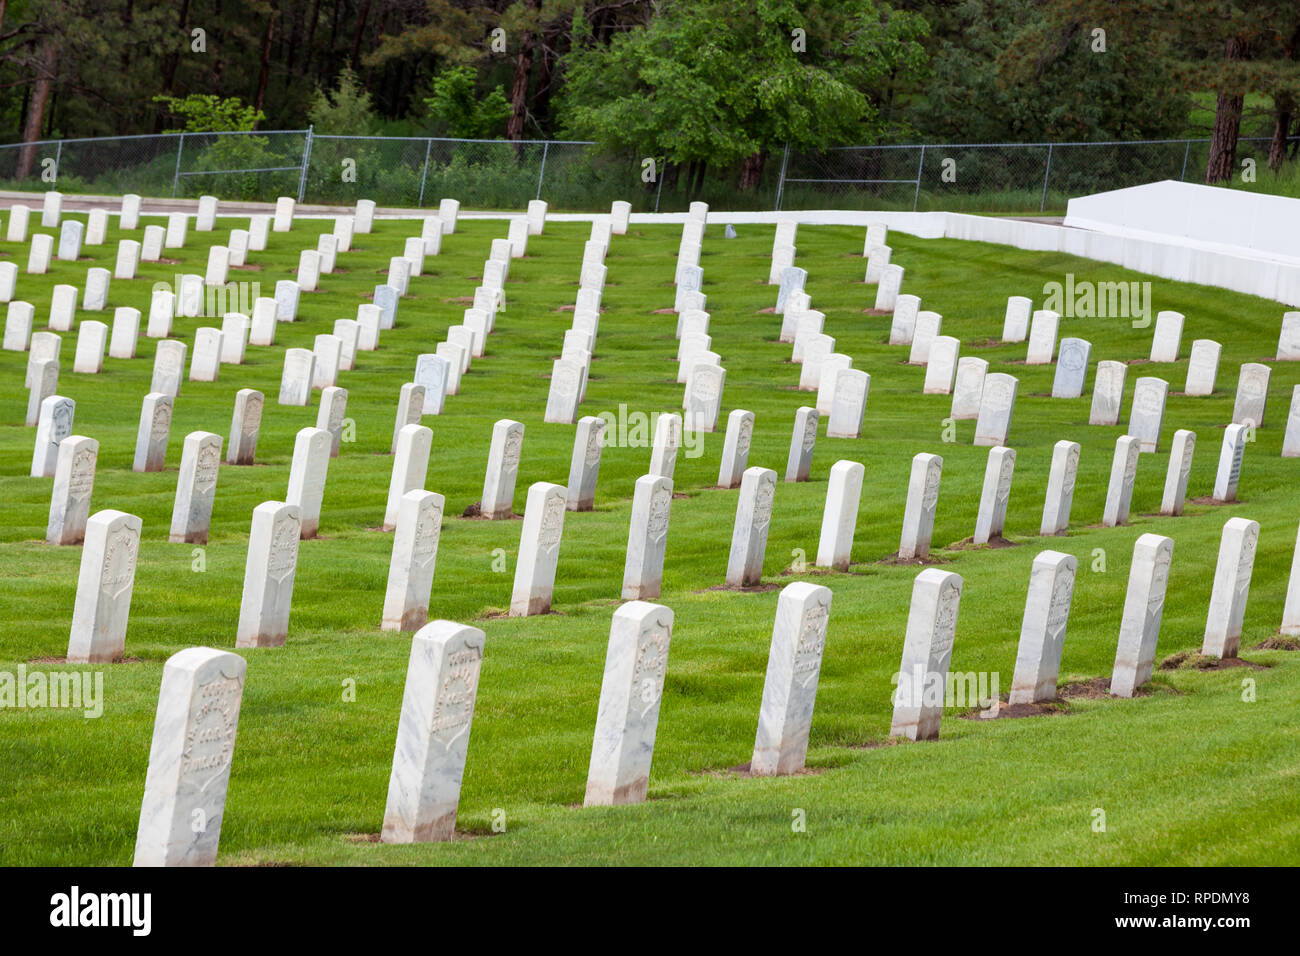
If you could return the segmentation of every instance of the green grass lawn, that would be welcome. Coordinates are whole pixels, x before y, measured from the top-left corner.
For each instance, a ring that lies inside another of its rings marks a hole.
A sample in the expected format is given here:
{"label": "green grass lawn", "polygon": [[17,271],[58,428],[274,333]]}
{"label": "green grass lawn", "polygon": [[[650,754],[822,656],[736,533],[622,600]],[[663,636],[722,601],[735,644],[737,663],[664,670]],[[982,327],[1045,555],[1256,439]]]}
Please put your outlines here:
{"label": "green grass lawn", "polygon": [[[574,427],[542,423],[550,372],[575,298],[586,223],[552,223],[511,266],[507,311],[442,416],[425,418],[434,435],[426,488],[447,496],[430,615],[474,624],[488,635],[458,819],[466,838],[448,845],[377,845],[411,637],[378,630],[393,536],[379,532],[393,459],[388,455],[399,388],[460,315],[504,222],[464,220],[401,303],[397,327],[341,377],[357,436],[329,466],[319,539],[302,543],[287,647],[244,651],[248,672],[221,842],[220,863],[437,864],[584,863],[1232,864],[1300,862],[1300,654],[1254,649],[1278,629],[1296,534],[1299,461],[1279,457],[1288,403],[1300,366],[1275,362],[1266,423],[1247,450],[1237,505],[1189,504],[1184,518],[1156,518],[1173,430],[1190,427],[1199,437],[1188,498],[1209,495],[1240,363],[1273,357],[1283,308],[1278,302],[1154,279],[1154,307],[1187,314],[1180,363],[1129,369],[1122,422],[1138,375],[1159,374],[1171,382],[1160,453],[1141,458],[1129,527],[1099,528],[1114,445],[1123,428],[1088,426],[1089,396],[1050,400],[1052,367],[1024,367],[1024,345],[978,347],[999,336],[1007,295],[1041,297],[1045,281],[1148,279],[1107,264],[986,244],[890,236],[909,291],[944,315],[944,332],[1021,381],[1009,442],[1019,453],[1007,521],[1010,549],[951,549],[972,534],[988,449],[971,446],[974,422],[958,422],[956,444],[941,440],[951,398],[921,394],[924,373],[887,342],[889,317],[868,317],[861,228],[800,227],[799,260],[829,335],[873,377],[862,439],[819,439],[810,483],[778,485],[764,571],[768,584],[814,579],[835,592],[806,774],[762,781],[729,773],[751,756],[777,592],[708,590],[723,583],[737,492],[715,489],[723,435],[706,436],[700,457],[679,457],[661,601],[676,613],[647,804],[581,810],[611,615],[618,604],[633,482],[649,468],[649,447],[606,448],[593,512],[566,515],[552,616],[501,618],[509,600],[521,522],[460,519],[479,497],[493,421],[511,417],[526,424],[515,511],[532,481],[566,482]],[[154,342],[142,335],[137,359],[106,359],[102,375],[72,374],[75,335],[64,334],[59,392],[77,401],[74,431],[101,443],[92,509],[120,508],[144,519],[125,662],[106,667],[103,717],[58,710],[0,710],[0,864],[130,864],[163,661],[187,645],[233,649],[252,508],[285,495],[294,436],[318,410],[275,404],[285,346],[305,346],[365,300],[418,222],[380,221],[300,305],[299,319],[212,384],[186,381],[176,405],[165,473],[130,472],[141,400],[149,388]],[[1144,531],[1170,535],[1177,543],[1157,658],[1200,648],[1222,523],[1237,514],[1260,521],[1261,536],[1241,648],[1262,669],[1158,670],[1149,696],[1076,700],[1059,716],[983,722],[946,711],[940,741],[884,746],[915,568],[881,563],[897,549],[911,458],[921,451],[942,454],[945,466],[934,536],[937,558],[965,580],[951,669],[996,672],[1009,690],[1031,560],[1047,546],[1079,557],[1079,573],[1062,664],[1062,682],[1110,675],[1133,542]],[[28,478],[34,430],[23,426],[25,353],[0,352],[1,670],[66,653],[81,549],[43,544],[52,480]],[[765,284],[774,227],[741,225],[734,241],[710,225],[702,257],[714,348],[728,371],[721,420],[736,407],[757,415],[750,463],[783,471],[796,407],[813,403],[777,336],[776,289]],[[672,276],[680,226],[637,226],[612,242],[596,356],[582,413],[680,411],[675,350]],[[190,546],[166,542],[184,434],[202,429],[228,436],[234,392],[245,386],[267,393],[256,467],[222,467],[202,572]],[[801,552],[814,557],[829,469],[840,458],[863,462],[867,471],[849,573],[792,573]],[[1069,536],[1037,538],[1053,442],[1066,437],[1084,446]],[[34,302],[42,329],[55,282],[83,284],[87,265],[113,266],[118,232],[42,277],[25,274],[27,247],[0,242],[0,254],[19,263],[18,297]],[[147,309],[151,285],[182,271],[203,273],[208,247],[244,221],[220,219],[218,233],[191,233],[180,265],[145,264],[137,281],[113,283],[109,303]],[[1146,358],[1152,333],[1121,319],[1062,319],[1061,333],[1090,339],[1093,360]],[[258,282],[267,296],[329,222],[302,219],[231,278]],[[1203,336],[1224,343],[1218,391],[1207,399],[1181,396],[1190,341]],[[187,343],[210,319],[178,319],[173,333]]]}

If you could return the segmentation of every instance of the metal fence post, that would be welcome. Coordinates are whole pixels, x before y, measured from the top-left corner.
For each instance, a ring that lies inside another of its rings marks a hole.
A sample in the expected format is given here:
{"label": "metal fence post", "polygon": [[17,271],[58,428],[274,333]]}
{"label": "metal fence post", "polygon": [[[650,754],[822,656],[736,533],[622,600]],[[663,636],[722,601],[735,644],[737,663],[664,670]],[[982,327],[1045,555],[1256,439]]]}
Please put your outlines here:
{"label": "metal fence post", "polygon": [[179,137],[172,192],[172,197],[175,198],[177,193],[178,187],[184,139],[185,133],[181,132]]}
{"label": "metal fence post", "polygon": [[546,165],[549,146],[549,141],[545,141],[543,148],[543,153],[540,166],[536,199],[540,201]]}
{"label": "metal fence post", "polygon": [[787,142],[784,147],[782,163],[780,168],[778,184],[775,203],[775,211],[781,211],[784,184],[787,170],[789,153],[789,143]]}
{"label": "metal fence post", "polygon": [[313,136],[314,124],[310,124],[306,133],[297,199],[298,204],[304,202],[306,178],[310,160]]}
{"label": "metal fence post", "polygon": [[658,179],[655,202],[654,211],[657,215],[659,211],[660,203],[660,197],[662,190],[662,186],[667,163],[665,162],[665,168],[658,170]]}
{"label": "metal fence post", "polygon": [[418,201],[417,202],[417,208],[422,208],[425,189],[431,149],[432,139],[428,139],[426,145],[426,153],[422,175]]}
{"label": "metal fence post", "polygon": [[1045,211],[1045,203],[1048,186],[1048,181],[1050,174],[1051,163],[1053,148],[1053,144],[1049,143],[1048,148],[1042,192],[1042,196],[1040,202],[1040,213]]}
{"label": "metal fence post", "polygon": [[926,146],[923,144],[921,148],[917,171],[913,210],[915,213],[919,202],[919,194],[921,183],[924,161]]}
{"label": "metal fence post", "polygon": [[1185,153],[1181,172],[1180,173],[1180,181],[1185,181],[1186,172],[1190,151],[1191,140],[1187,140],[1185,147]]}

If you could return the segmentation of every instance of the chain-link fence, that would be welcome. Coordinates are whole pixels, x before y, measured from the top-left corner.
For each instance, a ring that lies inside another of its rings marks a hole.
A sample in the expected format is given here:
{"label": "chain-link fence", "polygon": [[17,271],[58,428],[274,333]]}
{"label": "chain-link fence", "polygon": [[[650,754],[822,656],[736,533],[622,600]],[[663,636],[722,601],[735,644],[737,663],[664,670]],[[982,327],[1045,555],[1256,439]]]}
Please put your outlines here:
{"label": "chain-link fence", "polygon": [[[778,180],[777,209],[845,208],[1030,213],[1064,210],[1068,198],[1168,179],[1203,183],[1209,156],[1209,139],[1096,143],[970,144],[844,147],[815,152],[786,153]],[[1240,138],[1237,161],[1254,160],[1253,177],[1259,177],[1266,166],[1270,142],[1267,138]],[[1287,141],[1291,164],[1300,150],[1300,136]]]}
{"label": "chain-link fence", "polygon": [[[616,199],[628,200],[636,211],[682,211],[695,198],[732,210],[836,208],[944,210],[1022,214],[1063,211],[1067,198],[1163,179],[1204,181],[1210,140],[1081,143],[902,145],[843,147],[819,151],[784,151],[765,157],[752,188],[737,190],[739,169],[666,165],[656,158],[604,152],[591,142],[476,140],[318,135],[309,130],[238,133],[182,133],[0,145],[0,188],[94,194],[138,193],[152,197],[195,197],[208,194],[231,200],[272,200],[286,194],[304,202],[349,205],[362,196],[391,207],[431,207],[448,195],[475,209],[518,210],[533,198],[544,198],[554,210],[603,211]],[[1261,175],[1266,166],[1268,139],[1240,139],[1237,160],[1253,159]],[[1288,142],[1289,165],[1295,166],[1300,137]]]}

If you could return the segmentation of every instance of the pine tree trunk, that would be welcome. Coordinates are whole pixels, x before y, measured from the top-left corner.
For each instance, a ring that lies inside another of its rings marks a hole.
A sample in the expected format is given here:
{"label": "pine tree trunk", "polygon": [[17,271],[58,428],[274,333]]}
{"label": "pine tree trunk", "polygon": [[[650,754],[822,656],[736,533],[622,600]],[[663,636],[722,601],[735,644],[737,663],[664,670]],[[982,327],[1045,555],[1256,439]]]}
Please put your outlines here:
{"label": "pine tree trunk", "polygon": [[[1206,175],[1206,184],[1229,182],[1236,170],[1236,152],[1243,109],[1244,97],[1242,93],[1221,91],[1218,95]],[[1245,43],[1238,37],[1229,37],[1226,46],[1226,58],[1230,61],[1245,59]]]}
{"label": "pine tree trunk", "polygon": [[1281,169],[1286,157],[1287,139],[1293,118],[1293,104],[1289,99],[1279,98],[1276,105],[1275,114],[1275,126],[1270,144],[1268,160],[1268,167],[1275,173]]}
{"label": "pine tree trunk", "polygon": [[507,125],[507,138],[515,141],[522,140],[527,110],[527,97],[535,44],[535,36],[531,33],[526,33],[516,58],[513,79],[509,96],[512,112]]}
{"label": "pine tree trunk", "polygon": [[269,79],[270,62],[276,12],[272,10],[269,14],[263,39],[259,78],[253,104],[256,111],[262,111]]}
{"label": "pine tree trunk", "polygon": [[[32,96],[25,123],[23,137],[25,143],[34,143],[40,139],[47,106],[49,102],[58,61],[57,39],[54,34],[46,34],[42,41],[37,63],[35,80],[32,86]],[[30,174],[36,155],[35,144],[22,147],[18,158],[15,179],[22,180]]]}
{"label": "pine tree trunk", "polygon": [[767,156],[766,151],[761,151],[747,157],[743,161],[739,185],[739,191],[744,192],[757,189],[760,183]]}

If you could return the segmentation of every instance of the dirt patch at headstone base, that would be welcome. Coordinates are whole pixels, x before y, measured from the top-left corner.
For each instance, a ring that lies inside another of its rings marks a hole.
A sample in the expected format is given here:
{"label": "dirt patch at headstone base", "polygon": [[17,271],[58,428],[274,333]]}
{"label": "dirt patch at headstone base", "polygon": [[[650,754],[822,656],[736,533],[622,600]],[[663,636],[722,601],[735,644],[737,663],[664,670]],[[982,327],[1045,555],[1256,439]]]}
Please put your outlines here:
{"label": "dirt patch at headstone base", "polygon": [[1266,669],[1265,665],[1245,660],[1239,657],[1219,658],[1202,654],[1196,651],[1189,650],[1170,655],[1159,663],[1158,669],[1163,671],[1182,670],[1191,670],[1214,671],[1245,667],[1259,670]]}
{"label": "dirt patch at headstone base", "polygon": [[1279,634],[1269,638],[1260,644],[1256,645],[1256,649],[1263,650],[1272,650],[1295,651],[1300,650],[1300,637],[1288,636]]}

